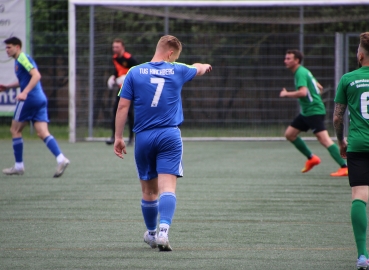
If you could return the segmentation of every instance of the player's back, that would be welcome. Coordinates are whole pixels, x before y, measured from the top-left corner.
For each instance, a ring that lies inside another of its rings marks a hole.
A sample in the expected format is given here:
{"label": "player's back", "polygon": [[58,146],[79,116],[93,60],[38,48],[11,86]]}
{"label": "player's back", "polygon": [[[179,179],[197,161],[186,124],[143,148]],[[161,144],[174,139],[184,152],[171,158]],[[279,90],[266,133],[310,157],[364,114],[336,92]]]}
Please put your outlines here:
{"label": "player's back", "polygon": [[[363,66],[361,68],[346,74],[341,79],[339,87],[345,88],[345,94],[347,98],[350,119],[348,143],[348,152],[365,152],[369,151],[369,87],[369,66]],[[340,99],[336,100],[340,104]]]}
{"label": "player's back", "polygon": [[179,126],[183,121],[183,116],[181,96],[181,92],[183,84],[192,79],[196,74],[198,70],[194,67],[179,63],[163,62],[149,62],[131,68],[126,78],[122,89],[120,93],[121,97],[132,100],[135,112],[135,119],[134,132],[138,132],[154,128]]}

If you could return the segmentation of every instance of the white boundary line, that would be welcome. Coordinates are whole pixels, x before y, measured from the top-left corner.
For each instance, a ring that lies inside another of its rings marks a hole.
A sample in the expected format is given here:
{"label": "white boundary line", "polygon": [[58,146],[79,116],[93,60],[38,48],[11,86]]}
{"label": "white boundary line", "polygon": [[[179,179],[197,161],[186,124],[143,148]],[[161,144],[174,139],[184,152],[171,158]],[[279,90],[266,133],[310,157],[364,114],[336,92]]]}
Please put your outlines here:
{"label": "white boundary line", "polygon": [[[228,141],[232,142],[237,141],[286,141],[286,137],[182,137],[183,142],[184,141],[194,141],[192,142],[201,141]],[[86,137],[85,140],[87,142],[104,142],[110,139],[110,137]],[[315,137],[302,137],[303,140],[308,141],[314,141],[318,139]],[[335,137],[331,137],[331,138],[334,142],[336,139]],[[128,141],[128,138],[124,138],[125,141]]]}
{"label": "white boundary line", "polygon": [[302,6],[309,6],[340,5],[369,5],[369,0],[237,0],[221,1],[217,0],[213,1],[210,0],[206,1],[202,0],[198,1],[188,0],[171,0],[167,1],[159,0],[154,1],[152,0],[85,0],[68,0],[72,3],[76,5],[101,5],[105,6],[110,5],[135,6],[179,6],[183,7],[188,6],[211,6],[216,7],[231,6],[235,6],[239,7],[244,6]]}

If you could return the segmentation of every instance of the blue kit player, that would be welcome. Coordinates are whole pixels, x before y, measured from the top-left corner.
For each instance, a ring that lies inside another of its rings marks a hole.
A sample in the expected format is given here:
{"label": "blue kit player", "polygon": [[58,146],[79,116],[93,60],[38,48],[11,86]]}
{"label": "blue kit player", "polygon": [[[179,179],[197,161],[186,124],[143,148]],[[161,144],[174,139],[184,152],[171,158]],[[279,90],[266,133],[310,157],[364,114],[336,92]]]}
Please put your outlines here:
{"label": "blue kit player", "polygon": [[[124,85],[118,95],[121,97],[116,114],[116,128],[114,148],[115,153],[118,157],[123,158],[123,153],[126,154],[126,146],[122,136],[130,105],[133,101],[135,115],[134,130],[136,134],[135,153],[135,159],[142,190],[142,196],[141,207],[144,220],[147,230],[144,235],[144,241],[153,248],[159,247],[159,251],[172,251],[168,239],[169,228],[172,222],[176,206],[176,197],[175,193],[177,177],[183,177],[182,159],[183,147],[179,127],[183,121],[181,94],[183,84],[191,80],[196,76],[200,76],[211,71],[212,67],[208,64],[198,64],[188,65],[175,62],[179,57],[183,46],[175,36],[165,35],[159,40],[155,53],[151,61],[131,68],[127,74]],[[158,214],[160,217],[159,228],[157,233],[157,224]]]}
{"label": "blue kit player", "polygon": [[40,82],[41,76],[33,59],[21,51],[22,44],[21,40],[16,37],[12,37],[5,40],[7,55],[15,59],[15,73],[19,81],[9,85],[0,84],[0,91],[4,91],[11,88],[20,87],[22,92],[16,96],[17,102],[10,130],[12,135],[13,147],[15,159],[15,165],[10,168],[4,169],[3,173],[7,175],[23,175],[24,171],[23,156],[23,146],[22,131],[28,121],[32,121],[35,129],[39,138],[43,140],[48,148],[56,158],[57,164],[57,168],[54,177],[60,177],[70,162],[62,153],[55,139],[49,132],[48,128],[47,99],[44,93]]}

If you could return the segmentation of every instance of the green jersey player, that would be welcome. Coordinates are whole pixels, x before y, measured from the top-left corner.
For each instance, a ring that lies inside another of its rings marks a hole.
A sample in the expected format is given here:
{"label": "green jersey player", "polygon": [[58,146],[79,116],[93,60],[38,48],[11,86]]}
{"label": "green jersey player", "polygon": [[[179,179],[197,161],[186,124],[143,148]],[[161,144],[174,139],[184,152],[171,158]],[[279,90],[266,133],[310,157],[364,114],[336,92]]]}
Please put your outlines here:
{"label": "green jersey player", "polygon": [[298,98],[300,104],[301,110],[300,114],[295,118],[285,132],[285,136],[307,159],[305,166],[302,170],[303,173],[307,172],[320,163],[320,158],[312,153],[303,140],[298,136],[301,131],[307,132],[310,128],[318,140],[329,152],[333,159],[337,162],[340,167],[338,171],[330,174],[332,176],[347,176],[348,174],[346,162],[341,157],[337,146],[331,139],[325,127],[324,122],[326,111],[322,100],[319,93],[324,89],[316,80],[310,71],[301,65],[303,54],[297,50],[288,50],[286,53],[284,62],[287,68],[294,73],[295,85],[296,91],[287,91],[284,87],[280,93],[280,97]]}
{"label": "green jersey player", "polygon": [[[367,217],[366,210],[366,205],[368,201],[369,171],[369,32],[360,34],[360,43],[358,48],[357,57],[360,69],[343,75],[338,86],[335,99],[334,119],[334,126],[340,149],[341,156],[347,158],[349,182],[352,189],[352,195],[351,218],[358,254],[357,269],[369,269],[368,253],[366,246]],[[350,122],[348,140],[347,144],[343,134],[344,126],[342,122],[347,106],[349,110]]]}

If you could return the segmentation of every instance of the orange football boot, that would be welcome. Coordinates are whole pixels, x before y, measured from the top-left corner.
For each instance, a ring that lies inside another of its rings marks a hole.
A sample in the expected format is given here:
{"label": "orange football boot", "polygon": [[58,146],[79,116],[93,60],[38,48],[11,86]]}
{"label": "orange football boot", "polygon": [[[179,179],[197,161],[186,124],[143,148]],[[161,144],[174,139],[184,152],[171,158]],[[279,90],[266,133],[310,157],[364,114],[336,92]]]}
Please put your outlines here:
{"label": "orange football boot", "polygon": [[341,168],[337,170],[339,171],[331,173],[330,176],[337,177],[348,176],[348,168],[347,167],[345,168]]}
{"label": "orange football boot", "polygon": [[302,170],[302,171],[300,172],[305,173],[311,170],[314,166],[319,165],[321,161],[319,157],[315,155],[313,155],[312,158],[307,160],[305,164],[305,166]]}

